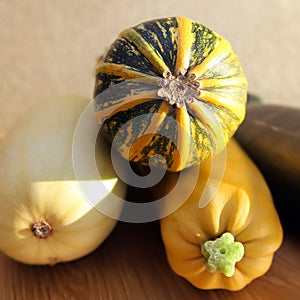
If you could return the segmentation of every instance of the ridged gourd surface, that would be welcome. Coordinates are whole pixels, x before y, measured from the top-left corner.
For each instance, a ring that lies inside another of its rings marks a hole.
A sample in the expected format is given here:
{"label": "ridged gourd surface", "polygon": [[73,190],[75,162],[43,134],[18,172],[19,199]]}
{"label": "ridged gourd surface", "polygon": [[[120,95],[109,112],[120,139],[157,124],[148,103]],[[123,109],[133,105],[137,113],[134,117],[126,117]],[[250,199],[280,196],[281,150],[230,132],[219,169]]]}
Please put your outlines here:
{"label": "ridged gourd surface", "polygon": [[154,154],[161,154],[153,159],[154,164],[161,164],[161,155],[165,160],[168,171],[179,171],[186,167],[197,164],[222,150],[235,132],[244,118],[247,95],[247,81],[237,57],[228,41],[205,26],[183,17],[172,17],[145,22],[137,26],[124,30],[100,58],[96,66],[96,77],[94,97],[97,122],[102,125],[102,132],[126,159],[146,165]]}

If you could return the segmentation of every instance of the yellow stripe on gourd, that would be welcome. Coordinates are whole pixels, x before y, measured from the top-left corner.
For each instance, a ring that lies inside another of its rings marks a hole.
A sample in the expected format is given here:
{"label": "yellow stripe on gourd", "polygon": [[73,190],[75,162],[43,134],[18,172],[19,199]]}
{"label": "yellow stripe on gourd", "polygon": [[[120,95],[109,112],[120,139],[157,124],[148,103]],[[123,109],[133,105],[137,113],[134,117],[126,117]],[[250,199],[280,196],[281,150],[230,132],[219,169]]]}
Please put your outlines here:
{"label": "yellow stripe on gourd", "polygon": [[215,149],[216,153],[218,153],[223,150],[227,142],[226,137],[226,136],[223,132],[222,124],[218,122],[215,115],[214,116],[214,112],[207,107],[201,102],[200,101],[196,101],[190,104],[189,103],[189,107],[192,112],[192,114],[195,118],[196,119],[200,121],[211,137],[212,137],[215,144]]}
{"label": "yellow stripe on gourd", "polygon": [[210,104],[212,104],[216,106],[222,106],[229,110],[229,111],[234,112],[234,115],[240,120],[244,119],[245,113],[245,105],[246,99],[242,99],[245,98],[241,92],[241,97],[238,98],[240,99],[230,97],[230,95],[226,96],[212,92],[207,91],[203,90],[205,91],[201,91],[201,98]]}
{"label": "yellow stripe on gourd", "polygon": [[161,74],[165,71],[169,71],[169,70],[168,66],[164,63],[163,59],[160,55],[138,32],[131,28],[124,31],[120,34],[120,37],[123,37],[129,41],[134,43],[134,44],[138,49],[144,56],[146,58],[147,58],[154,68]]}
{"label": "yellow stripe on gourd", "polygon": [[177,28],[178,38],[178,47],[176,60],[175,71],[176,72],[181,69],[187,70],[189,66],[190,62],[191,49],[195,38],[192,33],[192,21],[186,18],[182,17],[177,17],[178,29]]}
{"label": "yellow stripe on gourd", "polygon": [[[228,56],[229,55],[231,59],[233,64],[239,65],[239,63],[238,58],[234,54],[232,50],[232,48],[230,44],[227,40],[222,38],[218,36],[217,39],[214,49],[211,52],[204,60],[202,63],[189,70],[189,73],[192,73],[196,75],[196,79],[201,78],[201,75],[213,68],[216,64],[222,66],[222,64],[220,64],[221,60]],[[230,68],[231,71],[234,68]],[[231,74],[227,74],[228,77]]]}
{"label": "yellow stripe on gourd", "polygon": [[166,101],[162,101],[162,102],[157,112],[154,113],[152,119],[151,117],[151,122],[148,127],[145,133],[145,134],[150,133],[157,133],[158,130],[162,124],[168,113],[170,109],[170,107]]}
{"label": "yellow stripe on gourd", "polygon": [[[176,116],[176,120],[179,124],[177,128],[178,135],[177,138],[177,150],[179,154],[179,161],[175,161],[173,166],[176,170],[180,171],[187,163],[190,152],[191,141],[190,130],[190,118],[188,113],[187,112],[186,108],[180,108],[176,107],[175,110]],[[177,167],[174,166],[177,165]]]}
{"label": "yellow stripe on gourd", "polygon": [[[152,114],[152,117],[150,123],[145,130],[138,139],[135,140],[131,146],[130,144],[127,148],[128,142],[125,141],[124,145],[122,145],[123,152],[126,151],[128,152],[128,158],[130,159],[134,157],[135,159],[139,160],[143,158],[143,154],[141,153],[141,149],[143,149],[145,145],[149,145],[153,137],[159,130],[159,129],[163,123],[170,109],[170,106],[166,103],[168,102],[163,101],[160,107],[156,113]],[[129,135],[128,138],[132,138],[132,135]],[[153,149],[153,154],[155,154],[154,151],[156,149]]]}
{"label": "yellow stripe on gourd", "polygon": [[[236,76],[236,77],[213,79],[205,79],[201,80],[201,93],[200,98],[205,101],[216,106],[222,106],[233,112],[237,116],[239,120],[243,120],[245,115],[245,105],[246,101],[247,81],[244,76]],[[232,90],[229,89],[230,86],[234,91],[234,98],[232,95]],[[213,87],[213,91],[205,90]],[[228,87],[228,89],[224,91],[224,87]],[[218,94],[218,89],[221,91]]]}
{"label": "yellow stripe on gourd", "polygon": [[236,76],[227,78],[205,79],[201,79],[201,89],[210,88],[219,89],[217,88],[222,88],[226,87],[233,86],[241,88],[247,88],[247,81],[245,77],[246,76]]}
{"label": "yellow stripe on gourd", "polygon": [[96,67],[96,75],[100,73],[117,76],[119,76],[125,79],[131,79],[143,77],[147,77],[150,76],[146,74],[141,72],[130,69],[129,70],[130,67],[123,64],[106,63],[100,62]]}
{"label": "yellow stripe on gourd", "polygon": [[118,100],[117,104],[102,109],[98,111],[96,111],[96,121],[101,124],[107,119],[113,115],[121,111],[125,111],[130,109],[142,103],[144,103],[157,98],[157,92],[158,91],[154,90],[153,91],[149,91],[138,93],[140,94],[130,95],[125,97],[121,99],[116,99]]}

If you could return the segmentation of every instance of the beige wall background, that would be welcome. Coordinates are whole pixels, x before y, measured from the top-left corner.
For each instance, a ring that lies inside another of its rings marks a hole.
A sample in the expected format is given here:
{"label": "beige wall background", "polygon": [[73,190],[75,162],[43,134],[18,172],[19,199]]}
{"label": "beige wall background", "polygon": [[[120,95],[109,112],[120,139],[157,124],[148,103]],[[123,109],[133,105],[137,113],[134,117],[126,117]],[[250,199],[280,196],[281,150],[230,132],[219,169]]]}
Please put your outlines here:
{"label": "beige wall background", "polygon": [[149,19],[181,15],[192,19],[209,27],[229,40],[240,59],[249,82],[249,91],[261,96],[268,103],[274,103],[300,107],[300,33],[300,0],[213,0],[208,1],[198,0],[173,1],[153,0],[149,1],[119,0],[106,1],[100,0],[48,1],[36,0],[18,1],[0,0],[0,66],[1,70],[0,91],[0,135],[4,133],[31,105],[48,97],[64,94],[73,94],[91,97],[94,81],[94,66],[96,58],[117,36],[120,31]]}

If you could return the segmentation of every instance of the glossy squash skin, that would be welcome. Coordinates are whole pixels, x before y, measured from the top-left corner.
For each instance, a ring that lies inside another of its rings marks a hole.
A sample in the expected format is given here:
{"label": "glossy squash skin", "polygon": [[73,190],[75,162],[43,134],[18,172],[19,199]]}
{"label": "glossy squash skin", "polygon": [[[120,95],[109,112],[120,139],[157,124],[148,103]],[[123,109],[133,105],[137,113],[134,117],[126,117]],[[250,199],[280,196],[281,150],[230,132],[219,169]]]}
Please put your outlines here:
{"label": "glossy squash skin", "polygon": [[[104,134],[111,143],[117,134],[120,136],[115,146],[125,159],[147,165],[152,154],[160,154],[165,158],[168,171],[177,171],[205,160],[214,153],[222,150],[230,139],[244,118],[247,95],[247,82],[239,61],[229,42],[205,26],[183,17],[172,17],[149,21],[123,31],[99,60],[96,69],[96,79],[94,92],[96,117],[102,128]],[[144,116],[140,121],[133,121],[137,116]]]}
{"label": "glossy squash skin", "polygon": [[[233,138],[229,143],[227,149],[227,163],[223,180],[217,193],[211,202],[203,208],[199,208],[198,203],[208,177],[210,168],[207,162],[203,163],[200,172],[198,183],[188,200],[174,212],[160,221],[163,241],[169,263],[174,272],[185,278],[199,289],[216,289],[239,290],[268,271],[271,265],[275,251],[280,247],[283,237],[283,230],[268,187],[260,172]],[[205,241],[218,239],[226,231],[233,235],[236,242],[240,242],[244,247],[244,255],[240,261],[235,264],[234,276],[228,277],[218,271],[211,273],[206,268],[206,261],[201,250],[201,246]],[[181,188],[187,189],[190,178],[190,169],[183,170],[187,184]]]}

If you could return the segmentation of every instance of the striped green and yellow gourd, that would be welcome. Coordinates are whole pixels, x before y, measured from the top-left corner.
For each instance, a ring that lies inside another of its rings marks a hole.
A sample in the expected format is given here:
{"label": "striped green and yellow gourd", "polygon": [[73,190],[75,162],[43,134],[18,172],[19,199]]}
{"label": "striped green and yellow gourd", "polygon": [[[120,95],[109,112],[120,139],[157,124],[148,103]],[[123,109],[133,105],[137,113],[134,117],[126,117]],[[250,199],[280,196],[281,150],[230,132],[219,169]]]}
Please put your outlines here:
{"label": "striped green and yellow gourd", "polygon": [[156,165],[162,160],[153,154],[160,154],[165,160],[168,171],[179,171],[186,167],[197,164],[223,149],[244,119],[247,94],[247,82],[239,61],[229,42],[210,29],[189,19],[182,17],[172,17],[145,22],[134,27],[124,30],[108,49],[104,55],[99,58],[96,67],[96,78],[94,94],[96,117],[104,134],[125,159],[147,165],[151,156]]}

